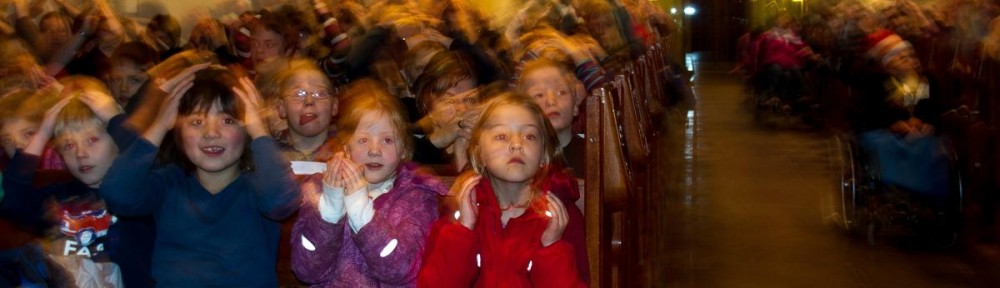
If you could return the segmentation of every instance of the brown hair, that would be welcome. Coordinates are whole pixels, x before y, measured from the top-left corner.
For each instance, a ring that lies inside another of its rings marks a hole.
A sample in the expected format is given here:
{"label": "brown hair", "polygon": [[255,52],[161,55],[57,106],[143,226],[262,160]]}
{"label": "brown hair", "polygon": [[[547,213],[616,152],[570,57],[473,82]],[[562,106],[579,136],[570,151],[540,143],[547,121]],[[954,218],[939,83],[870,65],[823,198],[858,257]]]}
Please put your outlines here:
{"label": "brown hair", "polygon": [[147,30],[155,30],[164,31],[172,39],[174,47],[179,46],[182,32],[179,21],[174,17],[168,14],[158,14],[152,17],[146,27]]}
{"label": "brown hair", "polygon": [[457,52],[443,51],[435,54],[430,60],[421,75],[414,84],[414,90],[417,94],[418,108],[419,113],[425,114],[429,112],[433,104],[444,92],[465,80],[472,80],[474,85],[478,84],[474,70],[471,67],[471,60],[466,56]]}
{"label": "brown hair", "polygon": [[[211,66],[203,70],[196,72],[193,85],[181,99],[178,108],[178,118],[190,115],[209,112],[215,103],[220,103],[220,113],[227,114],[237,119],[243,119],[244,109],[243,103],[239,100],[231,88],[239,87],[237,74],[222,66]],[[194,165],[183,151],[183,142],[176,128],[171,142],[163,143],[161,150],[165,153],[160,155],[162,160],[166,163],[175,163],[190,171],[195,169]],[[250,139],[248,135],[244,144],[244,149],[239,161],[240,170],[245,172],[253,169],[252,155],[249,146]]]}
{"label": "brown hair", "polygon": [[472,137],[470,140],[467,152],[469,163],[478,174],[487,175],[488,171],[485,168],[485,163],[482,159],[480,146],[482,130],[486,122],[497,108],[503,106],[511,105],[524,108],[531,112],[535,122],[539,124],[539,128],[541,129],[542,157],[541,161],[544,168],[540,172],[540,177],[534,177],[535,181],[541,181],[548,172],[547,170],[553,160],[558,158],[562,153],[559,146],[556,132],[545,116],[543,111],[532,99],[519,93],[511,92],[505,92],[493,97],[483,105],[483,111],[480,117],[473,127]]}
{"label": "brown hair", "polygon": [[126,42],[119,45],[112,54],[111,61],[112,65],[129,63],[133,64],[142,70],[146,70],[156,65],[159,61],[159,56],[156,50],[152,47],[142,42]]}
{"label": "brown hair", "polygon": [[345,107],[344,112],[338,120],[337,125],[338,131],[337,136],[340,143],[346,144],[356,131],[361,120],[366,114],[373,112],[388,116],[397,136],[397,142],[402,144],[401,154],[404,162],[412,159],[414,141],[408,132],[409,122],[405,111],[398,99],[390,95],[384,86],[374,79],[363,79],[354,82],[349,86],[345,95]]}

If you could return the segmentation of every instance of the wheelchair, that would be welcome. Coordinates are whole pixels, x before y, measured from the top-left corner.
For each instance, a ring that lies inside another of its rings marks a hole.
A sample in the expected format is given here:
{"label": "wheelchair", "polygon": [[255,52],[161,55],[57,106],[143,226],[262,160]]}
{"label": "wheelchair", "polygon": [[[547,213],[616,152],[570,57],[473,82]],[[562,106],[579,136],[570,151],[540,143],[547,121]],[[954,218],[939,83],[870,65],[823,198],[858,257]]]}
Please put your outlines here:
{"label": "wheelchair", "polygon": [[948,160],[948,193],[942,197],[932,198],[883,182],[877,167],[871,164],[868,153],[863,149],[855,135],[845,134],[834,136],[830,142],[830,164],[837,187],[823,201],[823,212],[826,222],[832,222],[850,234],[864,237],[869,244],[874,246],[887,239],[922,239],[935,247],[945,249],[954,245],[958,240],[964,197],[964,189],[956,152],[946,140],[942,140]]}

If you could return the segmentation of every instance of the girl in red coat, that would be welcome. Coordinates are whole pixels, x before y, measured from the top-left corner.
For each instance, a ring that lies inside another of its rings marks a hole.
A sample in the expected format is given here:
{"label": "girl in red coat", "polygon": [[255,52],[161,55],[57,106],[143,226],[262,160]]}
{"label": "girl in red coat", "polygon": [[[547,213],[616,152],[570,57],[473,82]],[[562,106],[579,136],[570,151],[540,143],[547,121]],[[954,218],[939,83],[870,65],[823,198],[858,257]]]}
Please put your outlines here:
{"label": "girl in red coat", "polygon": [[427,245],[428,254],[419,275],[419,286],[425,287],[586,287],[578,275],[572,244],[563,239],[563,233],[570,219],[562,200],[549,191],[567,188],[572,182],[566,179],[573,179],[561,171],[549,171],[551,161],[557,154],[558,141],[554,130],[539,107],[531,99],[519,94],[507,93],[495,97],[483,105],[483,114],[474,127],[468,151],[470,161],[475,173],[467,172],[458,178],[452,190],[456,192],[458,210],[453,217],[442,218],[436,225]]}

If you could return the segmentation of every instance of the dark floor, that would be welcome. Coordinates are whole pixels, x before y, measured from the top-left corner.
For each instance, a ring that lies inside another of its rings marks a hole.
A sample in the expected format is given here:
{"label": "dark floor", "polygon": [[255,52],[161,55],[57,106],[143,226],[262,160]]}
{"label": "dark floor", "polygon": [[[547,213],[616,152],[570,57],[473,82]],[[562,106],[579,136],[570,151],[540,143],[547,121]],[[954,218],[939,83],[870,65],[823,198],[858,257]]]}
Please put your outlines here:
{"label": "dark floor", "polygon": [[656,138],[656,157],[667,160],[655,178],[653,200],[661,204],[651,217],[658,220],[649,238],[652,257],[643,264],[653,287],[1000,287],[996,277],[971,260],[961,247],[946,250],[887,244],[873,246],[824,222],[819,200],[836,187],[829,167],[828,133],[812,130],[760,125],[741,105],[743,97],[739,78],[726,74],[727,65],[707,65],[696,69],[695,87],[697,102],[692,112],[681,109],[672,113],[665,123],[666,131]]}

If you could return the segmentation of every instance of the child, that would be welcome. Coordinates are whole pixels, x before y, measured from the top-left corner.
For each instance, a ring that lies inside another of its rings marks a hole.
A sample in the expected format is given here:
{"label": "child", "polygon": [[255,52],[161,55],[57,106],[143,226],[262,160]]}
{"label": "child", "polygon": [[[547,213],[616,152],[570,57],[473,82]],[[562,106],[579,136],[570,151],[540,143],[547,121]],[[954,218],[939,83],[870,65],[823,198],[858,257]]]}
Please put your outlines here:
{"label": "child", "polygon": [[408,122],[400,104],[384,90],[356,90],[360,88],[369,89],[374,86],[358,85],[348,97],[347,113],[338,122],[339,134],[346,151],[337,154],[329,161],[321,184],[315,182],[314,187],[324,187],[317,204],[304,205],[292,233],[293,249],[292,255],[293,269],[301,280],[320,287],[363,287],[392,286],[415,287],[417,274],[424,254],[424,243],[432,223],[438,216],[438,198],[446,193],[447,189],[442,183],[410,162],[413,145],[407,130]]}
{"label": "child", "polygon": [[565,66],[552,60],[538,59],[526,63],[518,84],[519,91],[530,97],[543,110],[544,114],[556,131],[559,142],[559,147],[563,150],[565,158],[559,160],[565,163],[579,175],[584,174],[585,159],[584,155],[585,147],[584,139],[573,134],[574,120],[579,113],[579,108],[586,94],[581,91],[580,82]]}
{"label": "child", "polygon": [[[218,66],[196,72],[193,82],[180,85],[166,98],[156,122],[114,162],[100,188],[101,195],[112,210],[124,215],[153,215],[157,230],[156,242],[153,250],[152,273],[157,285],[168,287],[182,287],[194,284],[212,286],[277,287],[275,268],[280,221],[295,211],[300,199],[299,187],[293,181],[289,163],[283,159],[260,116],[261,102],[259,94],[248,78],[236,79],[232,72]],[[153,169],[156,155],[166,133],[172,128],[177,141],[176,162]]]}
{"label": "child", "polygon": [[[43,116],[40,111],[44,111],[51,107],[58,101],[54,94],[43,91],[39,93],[25,90],[21,90],[0,98],[0,111],[13,111],[0,114],[0,141],[7,157],[13,157],[17,149],[24,149],[32,137],[37,132]],[[42,162],[39,168],[45,170],[63,170],[65,166],[52,149],[45,149],[42,153]]]}
{"label": "child", "polygon": [[[50,278],[50,283],[65,281],[67,285],[85,287],[142,287],[151,285],[149,274],[149,263],[152,234],[150,219],[114,217],[114,211],[109,211],[98,195],[97,189],[118,152],[118,145],[127,145],[138,136],[121,127],[124,120],[121,109],[97,80],[80,77],[69,77],[63,80],[65,97],[47,111],[40,127],[26,146],[15,154],[8,171],[8,178],[3,184],[8,194],[0,205],[0,211],[12,219],[36,228],[44,234],[42,245],[46,253],[52,257],[61,269],[73,276],[69,279]],[[53,136],[56,149],[74,178],[70,181],[52,183],[37,189],[32,188],[41,160],[39,156]]]}
{"label": "child", "polygon": [[156,50],[149,46],[141,42],[128,42],[118,46],[114,51],[110,60],[111,66],[109,71],[104,75],[106,83],[112,94],[121,106],[128,108],[132,107],[131,100],[135,96],[142,92],[140,88],[144,86],[150,76],[145,72],[153,67],[159,61]]}
{"label": "child", "polygon": [[429,60],[426,69],[416,82],[414,88],[417,93],[417,110],[422,116],[416,125],[425,136],[417,139],[418,162],[430,164],[440,164],[449,163],[453,165],[455,171],[461,171],[467,162],[464,153],[468,141],[459,141],[462,128],[459,124],[461,120],[473,117],[479,100],[477,91],[478,81],[470,60],[458,52],[438,52]]}
{"label": "child", "polygon": [[563,234],[570,221],[580,221],[571,218],[564,205],[566,190],[576,190],[575,178],[549,164],[558,154],[555,132],[538,107],[529,99],[519,94],[505,93],[484,103],[482,118],[476,123],[468,151],[470,161],[477,175],[465,173],[452,189],[458,192],[458,210],[455,214],[457,221],[445,218],[439,221],[429,240],[427,260],[420,273],[419,285],[429,287],[482,287],[488,286],[509,287],[585,287],[577,266],[586,267],[586,261],[580,262],[575,259],[573,245],[584,245],[582,234],[576,239]]}
{"label": "child", "polygon": [[278,73],[277,78],[280,96],[277,107],[279,117],[287,121],[287,129],[278,138],[279,144],[286,159],[293,161],[326,161],[332,157],[332,149],[334,130],[331,126],[333,117],[337,114],[338,102],[331,91],[334,89],[326,76],[314,63],[304,60],[292,60],[290,67],[285,69]]}
{"label": "child", "polygon": [[[580,108],[585,96],[583,85],[566,66],[554,61],[543,58],[527,62],[518,83],[518,87],[521,92],[528,96],[542,109],[545,116],[552,125],[556,132],[559,147],[562,153],[555,158],[556,167],[569,168],[571,173],[578,177],[584,175],[586,166],[585,157],[585,142],[582,134],[574,133],[574,120],[578,118]],[[566,234],[572,237],[583,237],[584,230],[583,225],[582,202],[581,195],[577,192],[560,195],[568,203],[576,203],[566,208],[569,213],[570,222]],[[581,263],[587,263],[587,253],[585,245],[575,245],[574,250],[577,259],[582,259]],[[589,279],[589,265],[578,266],[582,279]]]}
{"label": "child", "polygon": [[[274,118],[280,118],[287,128],[279,131],[271,131],[277,134],[278,144],[285,159],[292,161],[326,162],[333,157],[336,145],[335,132],[331,124],[333,116],[337,114],[338,100],[332,93],[333,88],[325,74],[311,61],[297,59],[290,61],[290,66],[278,72],[275,76],[273,96],[277,112]],[[281,284],[298,285],[293,272],[291,262],[291,232],[297,217],[290,217],[282,222],[281,239],[279,251],[278,273]],[[310,171],[296,171],[296,180],[303,190],[318,188],[323,174],[315,174]],[[300,163],[293,162],[293,170]],[[309,183],[318,184],[311,187]]]}

